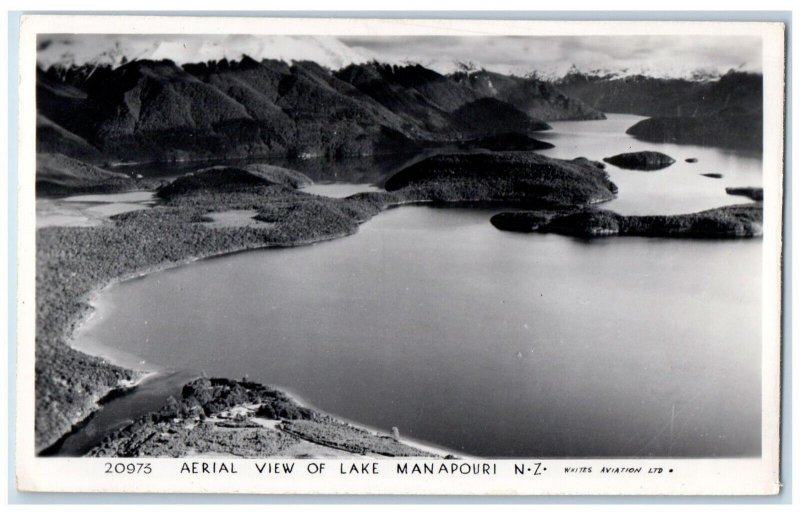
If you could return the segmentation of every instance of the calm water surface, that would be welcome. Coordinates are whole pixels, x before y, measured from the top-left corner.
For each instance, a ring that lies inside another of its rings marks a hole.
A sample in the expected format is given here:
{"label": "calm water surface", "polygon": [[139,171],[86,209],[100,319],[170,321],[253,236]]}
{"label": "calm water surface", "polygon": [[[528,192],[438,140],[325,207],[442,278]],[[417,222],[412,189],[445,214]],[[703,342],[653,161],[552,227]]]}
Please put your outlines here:
{"label": "calm water surface", "polygon": [[[94,317],[80,329],[75,346],[133,367],[254,379],[287,388],[320,409],[381,429],[397,426],[404,435],[480,456],[731,456],[760,454],[760,327],[761,241],[692,241],[634,238],[599,239],[590,242],[554,235],[522,235],[497,231],[487,222],[493,211],[402,207],[380,214],[351,237],[301,248],[255,251],[195,263],[113,286],[100,297]],[[724,186],[761,184],[760,159],[699,147],[642,144],[622,134],[637,117],[612,117],[609,121],[554,123],[552,156],[599,158],[632,149],[663,150],[677,159],[676,165],[660,172],[634,172],[608,168],[621,193],[608,207],[626,213],[681,212],[746,201],[724,195]],[[98,417],[97,425],[112,426],[125,411],[117,406]],[[119,401],[143,410],[135,394]],[[698,176],[706,172],[724,173],[722,181]],[[174,392],[180,382],[174,380],[163,389]],[[686,156],[700,159],[695,165],[682,162]]]}
{"label": "calm water surface", "polygon": [[[599,161],[620,153],[647,150],[655,150],[671,156],[677,162],[663,170],[647,172],[621,169],[607,164],[607,170],[619,188],[619,198],[602,206],[625,215],[688,213],[725,205],[746,202],[746,198],[727,195],[724,187],[762,186],[762,163],[760,155],[716,148],[690,145],[658,144],[639,141],[625,134],[625,130],[644,117],[631,115],[608,114],[608,121],[550,122],[554,130],[536,134],[539,138],[549,141],[556,148],[540,151],[543,155],[565,159],[581,156]],[[703,173],[720,173],[724,178],[718,179],[705,177]],[[684,162],[688,158],[698,159],[696,163]]]}

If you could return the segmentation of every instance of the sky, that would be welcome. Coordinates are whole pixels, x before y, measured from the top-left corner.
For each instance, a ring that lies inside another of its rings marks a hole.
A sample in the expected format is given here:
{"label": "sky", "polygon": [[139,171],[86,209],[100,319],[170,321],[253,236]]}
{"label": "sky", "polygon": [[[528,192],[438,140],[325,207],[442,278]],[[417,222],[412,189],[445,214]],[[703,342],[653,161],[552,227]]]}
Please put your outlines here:
{"label": "sky", "polygon": [[573,66],[582,71],[598,70],[615,72],[642,73],[658,76],[687,76],[697,70],[717,75],[733,69],[761,72],[761,46],[758,37],[706,36],[441,36],[391,36],[369,37],[212,35],[66,35],[40,35],[38,42],[38,62],[45,68],[55,63],[78,64],[98,61],[119,64],[123,56],[127,59],[170,59],[179,64],[222,59],[239,59],[245,54],[255,59],[312,60],[333,69],[374,59],[393,64],[418,63],[443,73],[453,72],[462,63],[498,72],[525,75],[535,71],[544,76],[561,76]]}

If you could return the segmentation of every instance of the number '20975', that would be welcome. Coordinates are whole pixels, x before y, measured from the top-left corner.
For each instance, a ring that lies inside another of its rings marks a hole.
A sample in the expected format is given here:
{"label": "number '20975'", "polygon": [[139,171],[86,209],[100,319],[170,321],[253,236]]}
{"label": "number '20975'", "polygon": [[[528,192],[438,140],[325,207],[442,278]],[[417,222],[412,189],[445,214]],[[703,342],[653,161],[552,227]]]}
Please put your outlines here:
{"label": "number '20975'", "polygon": [[150,474],[152,471],[150,463],[115,463],[105,462],[105,474]]}

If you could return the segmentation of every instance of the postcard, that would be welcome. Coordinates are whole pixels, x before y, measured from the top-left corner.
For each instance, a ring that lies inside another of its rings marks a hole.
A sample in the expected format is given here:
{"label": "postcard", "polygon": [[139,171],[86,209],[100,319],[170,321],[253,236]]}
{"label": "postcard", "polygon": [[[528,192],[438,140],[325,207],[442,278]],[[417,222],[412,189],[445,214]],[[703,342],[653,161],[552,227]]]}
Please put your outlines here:
{"label": "postcard", "polygon": [[69,15],[26,15],[20,24],[17,402],[17,488],[24,491],[357,494],[539,495],[551,494],[700,495],[767,495],[779,493],[784,141],[784,25],[764,22],[670,22],[435,20]]}

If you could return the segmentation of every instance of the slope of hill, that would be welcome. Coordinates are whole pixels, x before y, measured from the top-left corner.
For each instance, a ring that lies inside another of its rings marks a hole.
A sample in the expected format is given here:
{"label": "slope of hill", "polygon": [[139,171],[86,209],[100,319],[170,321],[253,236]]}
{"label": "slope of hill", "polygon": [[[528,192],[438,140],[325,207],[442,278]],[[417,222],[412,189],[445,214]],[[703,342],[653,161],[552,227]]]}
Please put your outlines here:
{"label": "slope of hill", "polygon": [[636,114],[646,116],[707,116],[722,110],[734,108],[750,113],[757,113],[762,111],[762,76],[757,74],[731,71],[716,80],[708,81],[695,81],[684,79],[655,78],[647,76],[613,77],[590,75],[574,72],[555,82],[555,86],[569,95],[605,112]]}
{"label": "slope of hill", "polygon": [[134,187],[134,181],[125,174],[112,172],[103,169],[66,156],[62,154],[37,153],[36,191],[37,195],[65,195],[77,193],[122,191]]}
{"label": "slope of hill", "polygon": [[488,134],[492,135],[500,133],[510,132],[527,133],[537,131],[547,130],[551,128],[547,123],[534,119],[522,111],[510,104],[493,98],[482,98],[462,105],[452,113],[452,119],[456,127],[468,135],[474,135],[478,136]]}
{"label": "slope of hill", "polygon": [[605,119],[603,112],[575,98],[569,96],[552,84],[532,78],[502,75],[498,73],[483,70],[476,72],[458,72],[449,77],[458,84],[466,85],[478,95],[484,97],[496,98],[512,105],[534,118],[546,121]]}
{"label": "slope of hill", "polygon": [[762,149],[763,125],[762,116],[758,115],[723,112],[707,116],[689,117],[656,117],[643,120],[630,127],[626,132],[644,141],[702,145],[751,150],[758,150]]}
{"label": "slope of hill", "polygon": [[102,158],[102,153],[95,147],[87,141],[79,136],[65,129],[41,114],[37,115],[37,152],[42,153],[55,153],[67,155],[86,160],[97,161]]}
{"label": "slope of hill", "polygon": [[389,192],[402,191],[406,199],[420,199],[437,202],[502,202],[528,206],[548,207],[588,205],[613,199],[617,192],[617,187],[598,163],[579,158],[574,160],[553,159],[535,153],[501,152],[484,152],[469,154],[441,154],[430,157],[405,168],[388,179],[384,188]]}
{"label": "slope of hill", "polygon": [[450,124],[448,113],[471,101],[475,100],[479,97],[471,90],[455,84],[446,77],[418,65],[401,67],[372,62],[366,64],[349,66],[335,73],[336,77],[351,84],[359,90],[402,118],[408,129],[429,132],[435,132],[447,129]]}
{"label": "slope of hill", "polygon": [[41,124],[41,148],[93,161],[166,161],[209,158],[267,156],[318,156],[341,157],[401,153],[509,131],[523,133],[549,128],[540,120],[597,118],[603,115],[540,81],[492,74],[492,80],[503,85],[504,94],[486,91],[486,84],[442,75],[419,65],[393,66],[373,62],[332,71],[310,61],[287,63],[271,60],[256,61],[246,57],[238,61],[224,60],[179,66],[168,60],[139,60],[117,66],[86,66],[39,71],[38,80],[38,112],[48,121]]}
{"label": "slope of hill", "polygon": [[618,78],[571,73],[555,83],[557,87],[593,106],[608,112],[636,114],[653,117],[637,124],[629,129],[628,133],[646,141],[709,145],[752,150],[759,150],[762,144],[763,90],[761,74],[730,71],[716,80],[693,81],[685,79],[671,79],[636,76]]}

